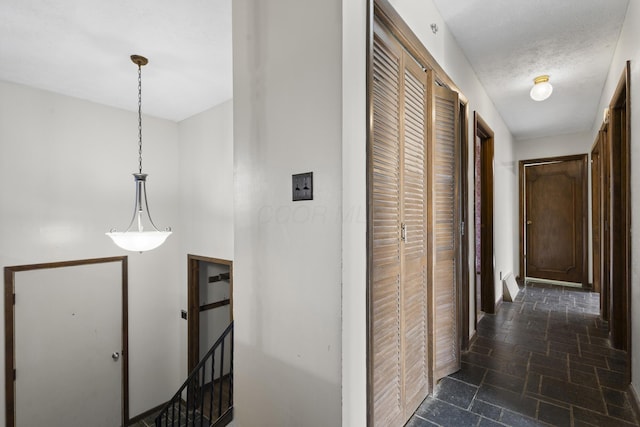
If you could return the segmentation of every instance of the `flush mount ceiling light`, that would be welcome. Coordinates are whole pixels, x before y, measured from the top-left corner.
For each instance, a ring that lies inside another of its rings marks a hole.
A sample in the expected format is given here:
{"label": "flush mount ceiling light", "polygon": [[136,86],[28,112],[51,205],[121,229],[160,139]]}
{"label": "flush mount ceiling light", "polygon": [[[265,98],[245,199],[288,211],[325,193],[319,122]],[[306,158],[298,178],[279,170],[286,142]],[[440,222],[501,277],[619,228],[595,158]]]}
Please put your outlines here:
{"label": "flush mount ceiling light", "polygon": [[549,75],[542,75],[534,78],[534,85],[530,92],[530,96],[533,100],[538,101],[544,101],[552,94],[553,88],[549,81]]}
{"label": "flush mount ceiling light", "polygon": [[142,252],[154,249],[161,245],[171,233],[171,229],[167,228],[162,232],[156,227],[151,218],[147,201],[146,190],[146,182],[147,174],[142,173],[142,127],[141,104],[141,67],[148,63],[147,58],[137,55],[131,55],[132,62],[138,66],[138,162],[139,168],[138,173],[133,173],[136,189],[134,210],[132,219],[126,231],[120,233],[114,229],[106,233],[120,248],[131,251]]}

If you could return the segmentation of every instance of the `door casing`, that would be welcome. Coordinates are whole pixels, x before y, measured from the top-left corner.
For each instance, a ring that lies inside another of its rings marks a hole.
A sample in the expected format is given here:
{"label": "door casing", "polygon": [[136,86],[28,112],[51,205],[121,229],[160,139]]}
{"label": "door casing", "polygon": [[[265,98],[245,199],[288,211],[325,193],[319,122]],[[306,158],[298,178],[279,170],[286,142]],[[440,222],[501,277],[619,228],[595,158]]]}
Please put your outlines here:
{"label": "door casing", "polygon": [[228,265],[230,275],[229,279],[230,285],[230,317],[229,321],[233,321],[233,261],[189,254],[187,258],[188,267],[187,290],[188,309],[187,314],[188,329],[187,336],[188,342],[187,359],[188,369],[187,374],[191,372],[200,361],[200,314],[202,302],[200,300],[200,262],[224,265]]}
{"label": "door casing", "polygon": [[582,280],[581,284],[585,288],[589,287],[588,280],[588,252],[587,245],[588,241],[587,228],[587,214],[588,210],[587,191],[587,185],[586,154],[579,155],[552,157],[546,158],[523,160],[519,162],[519,220],[520,240],[519,244],[520,248],[519,252],[520,256],[520,273],[523,280],[526,276],[526,237],[527,233],[526,214],[526,182],[525,169],[527,165],[562,162],[567,161],[580,161],[584,162],[582,181],[581,185],[582,197],[582,210],[584,214],[580,226],[582,242],[581,247],[581,265]]}
{"label": "door casing", "polygon": [[[480,227],[479,233],[480,243],[480,253],[477,253],[474,244],[475,257],[479,257],[480,271],[480,308],[482,312],[492,314],[496,312],[497,305],[495,295],[494,248],[494,235],[493,231],[494,211],[494,171],[493,167],[494,157],[494,132],[476,111],[474,115],[474,144],[480,144],[474,151],[480,158],[475,160],[474,165],[479,164],[481,169],[474,172],[475,180],[481,181],[473,187],[480,186],[480,194],[475,196],[475,200],[480,199],[480,210],[474,214],[479,217]],[[479,320],[479,315],[476,303],[476,325]],[[478,275],[476,271],[474,278],[474,282]],[[477,283],[474,289],[478,292]],[[476,229],[476,239],[479,234]],[[478,222],[476,218],[476,227]]]}

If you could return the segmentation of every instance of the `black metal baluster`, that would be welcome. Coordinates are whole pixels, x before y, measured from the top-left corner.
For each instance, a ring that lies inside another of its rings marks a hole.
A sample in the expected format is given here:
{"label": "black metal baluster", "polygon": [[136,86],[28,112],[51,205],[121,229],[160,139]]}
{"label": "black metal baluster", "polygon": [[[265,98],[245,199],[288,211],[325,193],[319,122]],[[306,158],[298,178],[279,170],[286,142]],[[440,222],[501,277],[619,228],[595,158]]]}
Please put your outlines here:
{"label": "black metal baluster", "polygon": [[200,403],[199,405],[200,415],[200,427],[203,427],[204,418],[204,402],[206,390],[206,362],[202,367],[201,369],[202,373],[202,378],[201,382],[199,399]]}
{"label": "black metal baluster", "polygon": [[[206,417],[204,408],[205,400],[205,392],[210,392],[209,405],[209,418],[206,425],[210,426],[214,420],[212,420],[215,411],[213,403],[217,400],[218,405],[218,420],[227,411],[233,411],[233,374],[234,366],[233,362],[234,336],[233,321],[199,363],[180,388],[155,419],[155,426],[163,427],[163,418],[165,427],[174,427],[196,426],[196,417],[200,412],[200,426],[202,426]],[[229,405],[224,412],[222,406],[223,399],[222,395],[225,385],[223,379],[224,375],[225,343],[226,339],[230,339],[229,347],[231,352],[229,359],[228,387],[229,393],[228,399]],[[221,353],[218,376],[219,386],[216,388],[216,360],[215,353],[218,349]],[[206,382],[207,378],[205,366],[211,362],[211,381],[207,390]],[[178,405],[178,415],[176,423],[176,405]],[[183,425],[182,420],[183,410],[185,418]],[[217,399],[215,395],[217,388],[219,395]],[[182,399],[186,391],[186,401]],[[200,401],[200,407],[197,406]]]}
{"label": "black metal baluster", "polygon": [[209,400],[209,422],[213,421],[214,402],[215,382],[215,350],[211,356],[211,388]]}
{"label": "black metal baluster", "polygon": [[233,404],[233,395],[234,363],[234,329],[232,328],[230,332],[231,339],[230,342],[230,346],[231,354],[230,361],[229,384],[229,401],[228,408],[232,408]]}
{"label": "black metal baluster", "polygon": [[217,417],[220,417],[222,414],[222,401],[223,397],[222,393],[223,381],[224,360],[225,350],[225,340],[223,339],[221,343],[220,369],[219,381],[219,385],[218,408],[218,412]]}

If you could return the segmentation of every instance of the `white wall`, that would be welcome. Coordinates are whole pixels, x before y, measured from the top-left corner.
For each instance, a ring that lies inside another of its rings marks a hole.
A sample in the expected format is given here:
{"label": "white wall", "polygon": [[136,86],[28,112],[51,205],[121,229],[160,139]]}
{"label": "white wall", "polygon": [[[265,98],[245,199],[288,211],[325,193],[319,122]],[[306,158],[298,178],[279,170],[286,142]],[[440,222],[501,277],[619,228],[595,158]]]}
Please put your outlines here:
{"label": "white wall", "polygon": [[[127,253],[116,247],[104,233],[113,227],[124,229],[131,219],[134,197],[133,172],[137,172],[137,114],[14,84],[0,82],[0,193],[2,197],[0,216],[0,265],[4,266],[123,255],[129,255],[130,413],[135,415],[156,405],[170,397],[179,384],[179,350],[175,344],[178,335],[179,301],[177,266],[178,240],[174,234],[161,248],[144,254]],[[154,219],[158,226],[172,226],[179,233],[177,197],[178,187],[177,124],[145,116],[144,121],[144,172],[148,173],[148,196]],[[4,419],[5,406],[0,404],[0,419]],[[4,388],[0,388],[0,401],[4,401]],[[4,382],[4,370],[0,376]]]}
{"label": "white wall", "polygon": [[233,260],[233,205],[234,201],[233,186],[233,101],[229,100],[221,104],[183,121],[178,124],[179,138],[179,156],[180,184],[179,188],[180,212],[180,221],[183,227],[182,234],[182,249],[185,256],[184,264],[186,269],[186,253]]}
{"label": "white wall", "polygon": [[[341,227],[342,173],[341,114],[342,106],[341,61],[341,1],[235,0],[233,4],[235,214],[234,273],[235,355],[234,426],[336,426],[341,424]],[[291,202],[291,174],[314,172],[314,201]]]}
{"label": "white wall", "polygon": [[367,271],[366,234],[367,230],[366,215],[366,81],[366,56],[367,0],[351,0],[342,2],[342,141],[342,202],[343,208],[342,219],[342,426],[366,426],[367,409],[366,404],[366,341],[367,335],[366,312],[366,285]]}
{"label": "white wall", "polygon": [[[631,205],[631,221],[632,225],[631,236],[632,255],[631,266],[631,281],[632,285],[631,300],[632,361],[632,386],[637,392],[640,388],[640,315],[638,311],[640,304],[640,234],[640,207],[640,108],[634,107],[640,99],[640,46],[637,41],[640,37],[640,2],[630,0],[625,21],[614,56],[600,102],[598,111],[602,112],[605,107],[609,104],[616,86],[626,66],[626,60],[631,60],[631,107]],[[593,128],[591,141],[594,141],[601,124],[600,115]]]}
{"label": "white wall", "polygon": [[[180,237],[179,272],[179,303],[182,310],[187,310],[187,254],[196,255],[229,260],[233,260],[233,104],[230,100],[178,123],[179,155],[179,179],[180,233],[175,234]],[[180,324],[180,378],[185,379],[187,374],[187,322],[183,319]]]}
{"label": "white wall", "polygon": [[589,154],[595,139],[590,131],[585,132],[553,136],[524,140],[517,140],[514,145],[514,154],[517,161],[523,160],[583,154]]}

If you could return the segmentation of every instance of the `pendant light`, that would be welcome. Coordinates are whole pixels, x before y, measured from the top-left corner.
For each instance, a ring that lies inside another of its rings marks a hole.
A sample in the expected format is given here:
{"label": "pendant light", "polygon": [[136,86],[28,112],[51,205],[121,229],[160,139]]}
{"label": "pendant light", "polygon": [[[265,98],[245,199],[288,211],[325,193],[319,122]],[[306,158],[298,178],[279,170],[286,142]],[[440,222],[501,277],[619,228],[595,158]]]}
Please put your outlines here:
{"label": "pendant light", "polygon": [[538,101],[544,101],[552,94],[553,88],[549,81],[549,75],[542,75],[534,78],[534,85],[530,92],[530,96],[533,100]]}
{"label": "pendant light", "polygon": [[142,252],[154,249],[161,245],[171,233],[171,229],[167,228],[162,232],[156,227],[151,218],[148,205],[146,191],[146,182],[147,174],[142,173],[142,126],[141,103],[141,67],[148,63],[147,58],[137,55],[131,55],[132,62],[138,66],[138,163],[139,167],[138,172],[133,174],[135,183],[135,202],[133,216],[127,230],[123,232],[119,232],[113,229],[106,234],[121,248],[130,251]]}

